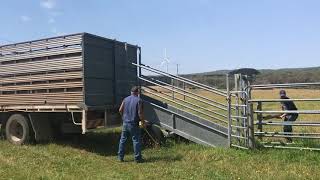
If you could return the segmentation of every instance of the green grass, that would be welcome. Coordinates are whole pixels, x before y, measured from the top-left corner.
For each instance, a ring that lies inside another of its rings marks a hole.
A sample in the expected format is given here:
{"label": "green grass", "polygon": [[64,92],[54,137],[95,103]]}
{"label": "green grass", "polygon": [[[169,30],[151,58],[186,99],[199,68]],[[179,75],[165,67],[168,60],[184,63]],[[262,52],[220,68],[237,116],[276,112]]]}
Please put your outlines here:
{"label": "green grass", "polygon": [[[33,145],[19,146],[14,146],[3,140],[0,140],[0,179],[319,179],[320,175],[320,152],[303,150],[259,149],[251,151],[233,149],[213,148],[171,139],[161,148],[144,148],[143,153],[146,162],[142,164],[136,164],[133,160],[133,153],[131,145],[128,143],[126,150],[127,153],[124,164],[117,161],[118,140],[120,135],[120,128],[115,129],[101,130],[90,133],[80,138],[67,137],[63,140]],[[312,91],[290,90],[290,97],[296,98],[303,97],[307,98],[317,97],[319,91]],[[264,91],[264,93],[258,92],[255,94],[256,98],[277,98],[277,91]],[[312,103],[297,103],[300,109],[317,109],[319,105]],[[318,146],[319,141],[295,141],[309,147]],[[318,129],[312,129],[294,128],[294,132],[318,132]],[[279,103],[272,103],[270,104],[265,104],[264,109],[279,109]],[[306,115],[301,115],[297,121],[306,121],[311,119]],[[282,127],[277,128],[264,127],[264,130],[274,131],[273,130],[281,131]],[[225,101],[220,96],[219,101]],[[316,119],[316,115],[311,118]],[[193,102],[195,100],[187,99]],[[209,107],[202,104],[203,107]]]}
{"label": "green grass", "polygon": [[320,175],[320,156],[319,152],[291,150],[275,150],[275,149],[247,151],[232,149],[211,148],[191,143],[181,142],[170,140],[162,148],[147,148],[142,151],[146,162],[142,164],[137,164],[133,162],[133,158],[131,144],[127,145],[127,154],[123,163],[118,162],[116,154],[120,129],[109,129],[111,130],[97,132],[88,134],[80,139],[68,138],[53,143],[19,146],[15,146],[10,144],[4,140],[0,141],[0,169],[1,179],[303,179],[317,179]]}

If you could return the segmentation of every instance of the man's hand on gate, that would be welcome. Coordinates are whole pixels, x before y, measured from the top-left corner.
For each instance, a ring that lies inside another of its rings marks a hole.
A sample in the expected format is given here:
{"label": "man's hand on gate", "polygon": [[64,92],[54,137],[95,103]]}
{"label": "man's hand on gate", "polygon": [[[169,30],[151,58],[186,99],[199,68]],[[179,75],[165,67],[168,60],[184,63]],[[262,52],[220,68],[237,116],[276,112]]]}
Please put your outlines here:
{"label": "man's hand on gate", "polygon": [[141,120],[139,123],[139,127],[141,128],[145,128],[146,127],[146,123],[145,120]]}
{"label": "man's hand on gate", "polygon": [[286,115],[287,114],[283,114],[279,117],[282,119],[284,119]]}

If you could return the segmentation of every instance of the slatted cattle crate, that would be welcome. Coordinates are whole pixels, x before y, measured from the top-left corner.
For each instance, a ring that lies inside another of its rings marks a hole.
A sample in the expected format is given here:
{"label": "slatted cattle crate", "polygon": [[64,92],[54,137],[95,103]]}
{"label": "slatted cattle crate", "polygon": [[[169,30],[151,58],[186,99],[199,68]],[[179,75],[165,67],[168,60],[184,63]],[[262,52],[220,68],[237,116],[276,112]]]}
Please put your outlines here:
{"label": "slatted cattle crate", "polygon": [[139,47],[122,42],[101,37],[86,33],[74,34],[32,41],[0,46],[0,105],[3,110],[18,109],[32,109],[37,106],[39,111],[43,107],[61,107],[72,106],[81,109],[108,109],[116,107],[119,105],[123,97],[129,94],[131,86],[136,84],[137,80],[137,75],[136,68],[130,64],[137,62],[137,54]]}

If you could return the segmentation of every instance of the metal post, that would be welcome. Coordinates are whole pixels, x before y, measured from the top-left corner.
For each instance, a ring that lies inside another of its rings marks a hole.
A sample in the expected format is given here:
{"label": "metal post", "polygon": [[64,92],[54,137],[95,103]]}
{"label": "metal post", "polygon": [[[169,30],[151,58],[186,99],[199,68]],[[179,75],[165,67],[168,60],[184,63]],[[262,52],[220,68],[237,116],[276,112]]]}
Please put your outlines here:
{"label": "metal post", "polygon": [[105,109],[104,114],[104,127],[107,127],[108,125],[108,114],[107,109]]}
{"label": "metal post", "polygon": [[186,85],[185,87],[185,82],[183,82],[183,89],[184,91],[183,100],[186,100],[186,94],[185,96],[186,92],[185,94]]}
{"label": "metal post", "polygon": [[[258,127],[259,132],[262,132],[262,122],[263,116],[262,118],[262,113],[257,113],[257,119],[259,123],[257,129]],[[262,102],[258,102],[257,109],[258,111],[262,111]],[[262,138],[262,136],[259,136],[260,141]]]}
{"label": "metal post", "polygon": [[227,97],[227,106],[228,112],[227,116],[228,120],[228,143],[230,148],[232,144],[231,135],[232,131],[232,127],[231,124],[232,126],[231,111],[231,97],[230,93],[229,80],[229,74],[227,74],[226,77],[226,81]]}
{"label": "metal post", "polygon": [[86,124],[87,116],[86,112],[87,114],[86,110],[82,110],[82,119],[81,124],[82,130],[82,134],[85,134],[87,129],[86,128]]}
{"label": "metal post", "polygon": [[174,93],[175,90],[174,85],[175,87],[174,83],[174,79],[171,79],[172,91],[172,99],[175,100],[175,91]]}
{"label": "metal post", "polygon": [[[249,87],[250,83],[248,80],[248,76],[246,75],[245,74],[245,79],[242,78],[241,92],[242,91],[247,93],[241,93],[241,105],[245,105],[247,106],[243,106],[241,109],[242,116],[247,118],[248,119],[243,119],[242,123],[243,123],[242,127],[248,127],[249,123],[248,121],[250,121],[248,115],[248,91],[247,91]],[[249,132],[248,128],[246,129],[244,129],[243,135],[246,137],[245,142],[246,146],[248,146],[249,142]]]}
{"label": "metal post", "polygon": [[[234,81],[235,85],[234,90],[237,91],[241,91],[241,85],[240,81],[241,77],[241,74],[234,74]],[[237,126],[240,126],[240,118],[239,120],[240,115],[240,111],[239,106],[236,106],[235,109],[236,114],[237,118],[236,117],[237,122]],[[235,97],[235,104],[238,105],[239,105],[239,97],[241,96],[240,92],[235,93],[236,96]],[[241,135],[240,129],[238,128],[236,129],[237,135],[238,137],[242,136]],[[239,137],[238,139],[238,143],[240,146],[240,139]]]}
{"label": "metal post", "polygon": [[138,77],[137,78],[139,90],[140,93],[138,94],[141,94],[141,82],[140,78],[142,73],[141,70],[141,47],[139,47],[138,50],[139,54],[138,55],[138,66],[139,64],[138,69]]}
{"label": "metal post", "polygon": [[[255,145],[254,128],[254,116],[253,107],[253,103],[252,103],[248,101],[247,105],[248,107],[248,116],[249,122],[248,120],[249,133],[248,131],[249,139],[249,148],[253,149],[254,147],[255,149]],[[251,90],[252,90],[250,86],[250,82],[248,85],[247,92],[248,96],[248,100],[251,100],[252,99],[251,94]]]}

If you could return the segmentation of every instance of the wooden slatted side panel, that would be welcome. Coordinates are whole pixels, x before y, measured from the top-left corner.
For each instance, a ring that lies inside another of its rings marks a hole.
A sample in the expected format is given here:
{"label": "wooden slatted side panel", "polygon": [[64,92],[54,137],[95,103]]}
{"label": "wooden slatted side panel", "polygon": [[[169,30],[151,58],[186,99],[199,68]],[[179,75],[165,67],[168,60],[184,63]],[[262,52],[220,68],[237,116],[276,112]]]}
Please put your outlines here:
{"label": "wooden slatted side panel", "polygon": [[72,35],[33,41],[0,47],[0,106],[17,105],[45,105],[74,104],[83,103],[83,74],[82,51],[82,35],[77,35]]}
{"label": "wooden slatted side panel", "polygon": [[63,70],[72,69],[78,69],[82,67],[82,61],[81,56],[77,56],[79,57],[64,58],[54,59],[53,60],[49,59],[39,61],[35,61],[20,63],[9,64],[1,65],[0,68],[1,66],[0,76],[9,75],[14,75],[24,73],[33,73],[51,71]]}
{"label": "wooden slatted side panel", "polygon": [[17,91],[34,90],[47,90],[54,89],[71,88],[82,88],[83,84],[82,81],[78,81],[76,82],[70,82],[52,83],[46,83],[36,84],[20,85],[4,86],[0,86],[0,91]]}
{"label": "wooden slatted side panel", "polygon": [[2,85],[6,84],[21,83],[31,83],[35,81],[37,82],[40,81],[55,81],[68,79],[73,80],[71,79],[76,79],[81,78],[82,74],[82,71],[80,70],[76,70],[78,71],[64,72],[49,73],[41,74],[37,75],[37,74],[34,75],[20,76],[6,77],[0,78],[0,84]]}
{"label": "wooden slatted side panel", "polygon": [[83,96],[81,92],[61,92],[57,93],[45,93],[25,94],[16,94],[0,95],[0,99],[1,105],[5,106],[6,105],[46,105],[51,104],[49,105],[56,104],[77,104],[82,102],[82,96]]}
{"label": "wooden slatted side panel", "polygon": [[0,62],[16,61],[21,60],[29,60],[33,58],[46,57],[62,55],[69,54],[81,53],[82,50],[80,46],[78,44],[77,46],[67,47],[63,47],[52,49],[46,49],[39,51],[35,51],[27,52],[22,54],[18,54],[6,55],[0,56]]}
{"label": "wooden slatted side panel", "polygon": [[0,54],[5,55],[10,55],[21,54],[29,52],[42,51],[40,50],[46,51],[47,49],[51,49],[58,48],[64,46],[69,46],[80,45],[82,41],[82,34],[74,34],[76,35],[71,35],[58,37],[45,39],[34,41],[27,42],[14,44],[8,45],[0,46]]}

